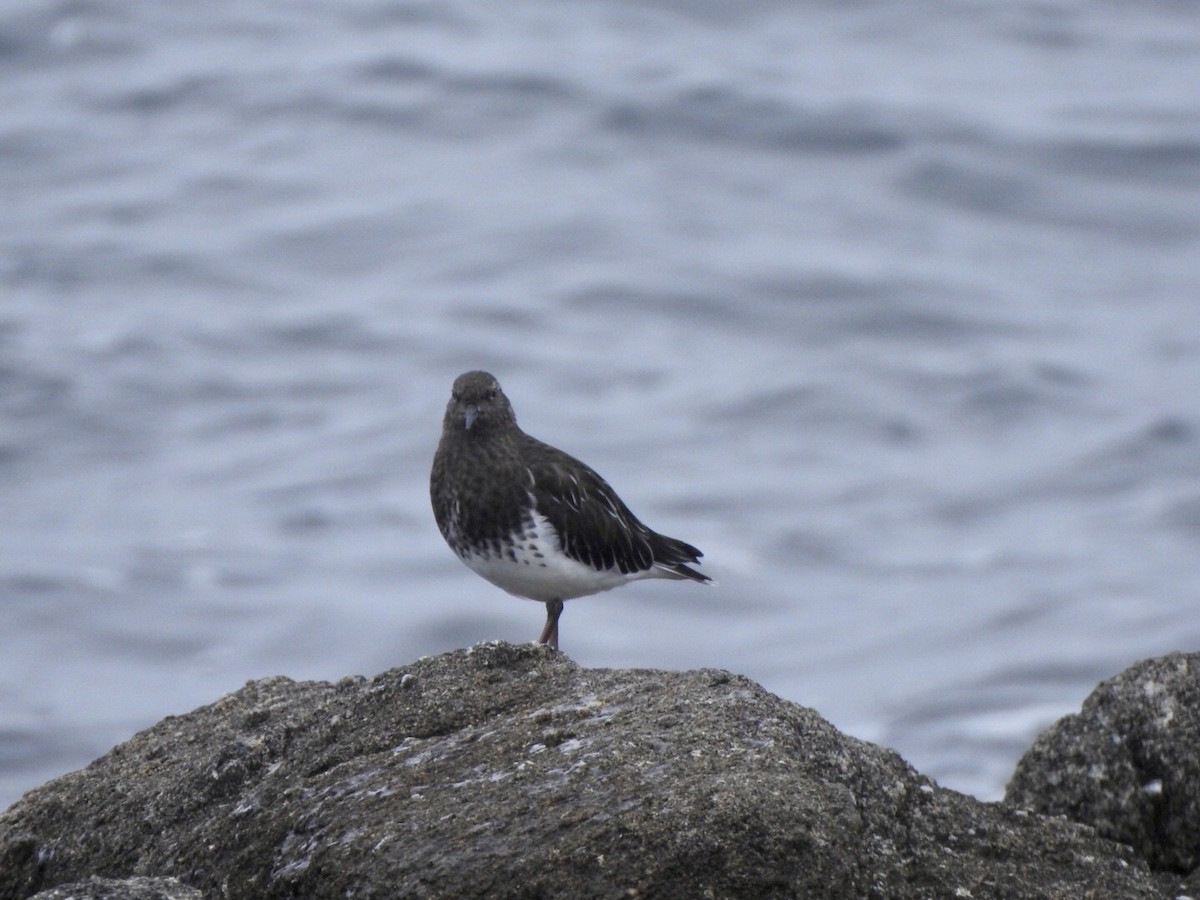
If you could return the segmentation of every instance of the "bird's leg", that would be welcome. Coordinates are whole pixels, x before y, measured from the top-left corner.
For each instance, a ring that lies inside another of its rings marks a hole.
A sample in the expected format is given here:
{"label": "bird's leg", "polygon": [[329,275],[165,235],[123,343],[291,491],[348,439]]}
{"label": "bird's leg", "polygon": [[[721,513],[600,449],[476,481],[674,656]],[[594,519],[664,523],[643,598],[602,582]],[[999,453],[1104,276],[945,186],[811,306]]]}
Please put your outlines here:
{"label": "bird's leg", "polygon": [[558,621],[563,609],[563,602],[560,598],[545,602],[547,613],[546,623],[537,642],[547,644],[554,650],[558,650]]}

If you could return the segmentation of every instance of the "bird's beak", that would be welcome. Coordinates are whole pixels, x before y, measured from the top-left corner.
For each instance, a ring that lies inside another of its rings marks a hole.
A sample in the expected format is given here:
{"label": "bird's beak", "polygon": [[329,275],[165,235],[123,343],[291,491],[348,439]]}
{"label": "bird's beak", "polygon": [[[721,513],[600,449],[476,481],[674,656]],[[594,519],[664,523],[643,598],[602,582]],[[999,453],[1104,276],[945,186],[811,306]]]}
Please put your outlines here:
{"label": "bird's beak", "polygon": [[468,404],[465,408],[463,420],[465,429],[469,430],[472,426],[478,415],[478,406],[474,404]]}

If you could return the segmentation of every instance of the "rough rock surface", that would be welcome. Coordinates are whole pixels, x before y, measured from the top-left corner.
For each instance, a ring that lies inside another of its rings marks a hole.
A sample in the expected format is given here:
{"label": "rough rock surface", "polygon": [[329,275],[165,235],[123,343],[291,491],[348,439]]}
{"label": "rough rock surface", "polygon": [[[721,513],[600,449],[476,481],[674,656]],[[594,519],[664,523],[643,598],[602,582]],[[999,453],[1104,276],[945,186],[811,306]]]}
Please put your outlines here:
{"label": "rough rock surface", "polygon": [[93,877],[85,881],[64,885],[38,893],[33,900],[205,900],[202,893],[171,878],[152,878],[138,877],[118,880]]}
{"label": "rough rock surface", "polygon": [[11,900],[88,878],[174,877],[209,898],[618,897],[1005,898],[1162,898],[1146,865],[1129,848],[1100,838],[1087,826],[978,801],[934,785],[894,753],[841,734],[815,712],[779,699],[744,678],[720,671],[587,670],[542,647],[487,644],[429,659],[369,679],[346,679],[336,684],[264,679],[184,716],[167,718],[85,768],[32,791],[0,817],[0,900]]}
{"label": "rough rock surface", "polygon": [[1133,846],[1155,869],[1184,874],[1200,867],[1200,653],[1173,654],[1140,662],[1100,686],[1086,699],[1079,714],[1065,717],[1040,736],[1019,763],[1006,793],[1006,801],[1045,814],[1058,814],[1094,826],[1100,834]]}

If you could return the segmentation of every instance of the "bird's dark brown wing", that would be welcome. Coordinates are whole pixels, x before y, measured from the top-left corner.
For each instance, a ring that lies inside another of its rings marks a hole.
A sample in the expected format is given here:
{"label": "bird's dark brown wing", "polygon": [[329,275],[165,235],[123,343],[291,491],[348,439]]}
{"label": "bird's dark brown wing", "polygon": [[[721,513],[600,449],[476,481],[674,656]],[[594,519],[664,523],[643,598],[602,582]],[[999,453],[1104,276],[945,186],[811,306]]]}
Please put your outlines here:
{"label": "bird's dark brown wing", "polygon": [[708,577],[688,567],[687,563],[696,563],[702,555],[698,549],[682,541],[656,533],[637,519],[607,482],[583,462],[524,434],[522,457],[532,477],[532,491],[537,509],[549,522],[558,534],[563,550],[569,557],[598,569],[616,569],[623,573],[642,572],[656,565],[678,577],[707,583]]}

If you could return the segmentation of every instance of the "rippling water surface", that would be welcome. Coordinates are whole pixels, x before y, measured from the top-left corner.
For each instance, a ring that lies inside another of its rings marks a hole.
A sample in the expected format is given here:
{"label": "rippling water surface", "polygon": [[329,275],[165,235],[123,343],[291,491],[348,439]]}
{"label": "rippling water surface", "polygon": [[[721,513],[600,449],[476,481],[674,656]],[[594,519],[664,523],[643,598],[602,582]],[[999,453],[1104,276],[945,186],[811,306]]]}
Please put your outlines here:
{"label": "rippling water surface", "polygon": [[1200,19],[1186,3],[1021,3],[505,3],[253,0],[230,6],[111,0],[13,0],[0,15],[0,806],[49,777],[80,766],[140,728],[267,674],[326,679],[378,670],[481,640],[534,638],[543,612],[478,580],[444,548],[428,508],[426,478],[450,381],[462,370],[485,367],[500,376],[526,430],[591,462],[652,526],[700,545],[719,588],[650,582],[568,604],[562,646],[585,666],[721,667],[743,672],[858,736],[888,744],[943,784],[993,799],[1035,733],[1132,660],[1200,644]]}

